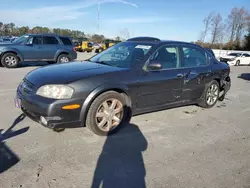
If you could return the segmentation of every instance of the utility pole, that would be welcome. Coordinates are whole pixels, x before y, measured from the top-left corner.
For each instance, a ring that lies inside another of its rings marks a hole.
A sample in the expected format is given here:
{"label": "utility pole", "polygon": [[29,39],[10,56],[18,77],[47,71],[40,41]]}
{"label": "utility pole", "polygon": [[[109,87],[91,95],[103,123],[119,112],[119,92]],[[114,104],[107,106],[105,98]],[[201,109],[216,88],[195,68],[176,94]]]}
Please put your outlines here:
{"label": "utility pole", "polygon": [[97,21],[97,31],[99,35],[99,27],[100,13],[100,3],[98,3],[98,8]]}

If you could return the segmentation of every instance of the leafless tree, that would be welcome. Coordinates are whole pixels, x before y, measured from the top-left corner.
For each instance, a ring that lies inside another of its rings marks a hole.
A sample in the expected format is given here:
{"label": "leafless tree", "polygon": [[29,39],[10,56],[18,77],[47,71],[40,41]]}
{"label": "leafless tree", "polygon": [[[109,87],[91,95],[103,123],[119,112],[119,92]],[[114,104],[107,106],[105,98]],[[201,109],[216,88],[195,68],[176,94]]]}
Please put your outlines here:
{"label": "leafless tree", "polygon": [[211,42],[212,46],[215,42],[218,42],[221,38],[223,28],[223,24],[222,20],[223,22],[221,15],[218,13],[212,17],[211,26],[211,32],[212,38]]}
{"label": "leafless tree", "polygon": [[236,43],[240,43],[240,40],[245,29],[247,25],[248,21],[249,14],[247,10],[244,7],[240,8],[234,7],[231,12],[228,16],[228,26],[230,30],[230,41],[236,41]]}
{"label": "leafless tree", "polygon": [[210,24],[211,26],[213,15],[214,17],[214,12],[211,12],[208,16],[204,18],[203,22],[204,26],[204,29],[201,33],[200,41],[204,43],[208,32],[209,30]]}

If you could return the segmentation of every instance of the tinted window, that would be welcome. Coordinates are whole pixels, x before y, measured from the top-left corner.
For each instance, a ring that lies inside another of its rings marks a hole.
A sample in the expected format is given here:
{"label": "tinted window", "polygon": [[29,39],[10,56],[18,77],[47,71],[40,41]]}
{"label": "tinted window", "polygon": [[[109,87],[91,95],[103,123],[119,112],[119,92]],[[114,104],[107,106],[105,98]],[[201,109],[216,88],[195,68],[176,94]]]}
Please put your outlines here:
{"label": "tinted window", "polygon": [[162,47],[154,53],[154,54],[150,59],[150,61],[156,62],[161,64],[162,65],[162,69],[164,69],[177,68],[177,67],[179,63],[179,58],[178,47],[177,47],[166,46]]}
{"label": "tinted window", "polygon": [[54,37],[43,37],[43,44],[47,44],[54,45],[59,44],[57,39]]}
{"label": "tinted window", "polygon": [[182,63],[181,67],[194,67],[203,66],[207,64],[207,61],[205,51],[203,51],[193,47],[183,47],[184,58],[184,62]]}
{"label": "tinted window", "polygon": [[248,54],[243,54],[244,57],[250,57],[250,55]]}
{"label": "tinted window", "polygon": [[38,45],[42,44],[42,37],[38,36],[36,36],[29,38],[29,39],[27,43],[30,44]]}
{"label": "tinted window", "polygon": [[242,54],[238,53],[231,53],[227,55],[231,56],[240,56]]}
{"label": "tinted window", "polygon": [[65,45],[72,45],[72,43],[70,39],[66,37],[60,37],[60,39],[63,43]]}

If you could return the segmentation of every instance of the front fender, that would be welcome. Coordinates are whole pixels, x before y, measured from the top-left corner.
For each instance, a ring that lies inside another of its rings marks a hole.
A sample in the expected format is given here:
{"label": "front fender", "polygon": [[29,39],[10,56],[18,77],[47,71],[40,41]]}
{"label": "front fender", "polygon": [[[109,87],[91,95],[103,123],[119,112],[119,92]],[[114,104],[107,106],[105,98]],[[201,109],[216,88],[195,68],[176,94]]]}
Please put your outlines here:
{"label": "front fender", "polygon": [[114,90],[118,90],[124,92],[127,96],[128,94],[128,87],[126,85],[118,84],[104,84],[106,85],[102,85],[94,89],[87,97],[82,105],[80,116],[80,119],[84,125],[85,123],[85,122],[88,110],[91,104],[97,96],[98,96],[102,93],[106,91]]}
{"label": "front fender", "polygon": [[18,58],[19,56],[20,61],[23,61],[24,59],[22,54],[18,49],[14,48],[11,48],[7,47],[2,50],[0,51],[2,51],[1,56],[6,53],[11,52],[17,54]]}

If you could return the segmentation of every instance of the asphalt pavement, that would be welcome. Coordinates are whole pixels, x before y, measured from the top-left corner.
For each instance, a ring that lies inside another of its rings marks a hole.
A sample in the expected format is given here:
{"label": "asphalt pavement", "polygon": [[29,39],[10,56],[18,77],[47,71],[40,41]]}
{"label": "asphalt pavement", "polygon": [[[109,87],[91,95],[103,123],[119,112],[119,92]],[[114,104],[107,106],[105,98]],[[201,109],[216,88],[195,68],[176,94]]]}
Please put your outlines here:
{"label": "asphalt pavement", "polygon": [[[130,124],[123,128],[119,133],[107,138],[94,135],[87,128],[69,129],[59,133],[43,127],[24,116],[20,110],[14,107],[14,97],[17,86],[23,77],[30,71],[44,64],[33,64],[14,69],[0,68],[0,120],[0,188],[7,188],[59,188],[83,188],[96,187],[121,188],[125,187],[144,188],[191,188],[250,188],[250,70],[250,66],[231,67],[232,87],[224,102],[218,102],[213,109],[203,109],[197,106],[186,106],[133,117]],[[93,54],[80,53],[78,60],[82,60]]]}

